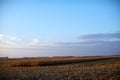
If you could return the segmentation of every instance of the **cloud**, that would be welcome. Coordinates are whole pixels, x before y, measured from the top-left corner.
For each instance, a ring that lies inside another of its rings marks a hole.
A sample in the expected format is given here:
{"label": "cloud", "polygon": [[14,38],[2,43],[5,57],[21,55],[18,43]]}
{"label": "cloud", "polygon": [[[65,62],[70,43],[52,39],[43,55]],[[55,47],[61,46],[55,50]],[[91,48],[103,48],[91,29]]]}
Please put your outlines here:
{"label": "cloud", "polygon": [[61,42],[56,44],[60,45],[64,45],[65,47],[65,45],[70,46],[74,46],[87,45],[96,44],[105,43],[107,41],[99,40],[88,40],[90,41],[85,41],[73,42]]}
{"label": "cloud", "polygon": [[20,39],[14,36],[13,37],[11,36],[0,34],[0,47],[3,48],[11,48],[16,47],[18,42],[19,42]]}
{"label": "cloud", "polygon": [[120,41],[97,41],[99,42],[95,41],[97,42],[89,41],[85,41],[83,42],[70,42],[64,43],[66,42],[62,43],[59,43],[60,46],[57,48],[58,51],[62,53],[68,53],[68,55],[74,55],[83,56],[88,55],[86,56],[91,55],[95,55],[93,56],[98,55],[111,55],[112,53],[112,55],[116,54],[120,54]]}
{"label": "cloud", "polygon": [[40,41],[38,38],[34,38],[28,41],[24,41],[21,39],[15,36],[12,36],[0,34],[0,48],[38,48],[36,49],[41,48],[45,47],[43,48],[48,47],[55,46],[55,43],[54,42],[44,41]]}
{"label": "cloud", "polygon": [[94,41],[90,40],[91,41],[87,41],[75,42],[65,42],[57,43],[57,45],[62,46],[73,47],[77,47],[82,46],[80,47],[88,46],[86,47],[99,46],[109,46],[110,47],[115,46],[119,47],[120,45],[120,41],[104,41],[100,40],[96,41],[98,40]]}
{"label": "cloud", "polygon": [[[41,55],[46,56],[52,56],[61,55],[66,56],[64,55],[69,56],[83,56],[88,55],[86,56],[91,55],[102,55],[119,54],[120,52],[120,41],[118,33],[112,33],[106,34],[100,33],[98,34],[91,34],[79,36],[79,40],[75,42],[56,42],[58,43],[46,41],[42,41],[37,38],[32,38],[34,39],[28,40],[31,42],[24,42],[23,40],[16,37],[8,36],[1,34],[0,35],[0,52],[7,55],[7,54],[12,48],[11,54],[14,53],[14,57],[16,53],[16,57],[17,56],[16,52],[20,54],[19,55],[24,56],[30,56],[30,55],[31,54],[31,56],[41,56]],[[3,47],[5,50],[3,52],[1,51],[1,47]],[[7,49],[8,51],[6,51],[6,48],[10,48],[8,49]],[[23,55],[21,55],[22,51],[23,53]],[[110,39],[105,39],[105,38],[109,38]],[[100,38],[98,36],[99,34]],[[27,53],[31,53],[29,54]]]}
{"label": "cloud", "polygon": [[97,34],[91,34],[79,36],[80,41],[74,42],[60,42],[56,44],[58,44],[60,48],[59,48],[60,50],[58,51],[60,51],[71,54],[78,55],[101,55],[116,54],[120,54],[120,33],[111,33],[107,34],[109,33],[104,34],[106,33],[102,34],[104,33],[101,33]]}
{"label": "cloud", "polygon": [[32,39],[30,43],[31,45],[35,45],[39,44],[39,40],[37,39]]}
{"label": "cloud", "polygon": [[5,35],[1,34],[0,35],[0,41],[3,40],[3,36]]}
{"label": "cloud", "polygon": [[77,37],[80,39],[86,40],[99,39],[103,39],[101,40],[106,39],[120,39],[120,33],[119,32],[117,33],[102,33],[94,34],[90,34]]}
{"label": "cloud", "polygon": [[[31,48],[38,48],[45,47],[43,48],[47,47],[51,47],[57,45],[53,42],[45,41],[40,41],[39,39],[35,38],[36,39],[32,39],[30,43],[29,41],[29,47]],[[31,46],[32,47],[30,47],[30,46]]]}

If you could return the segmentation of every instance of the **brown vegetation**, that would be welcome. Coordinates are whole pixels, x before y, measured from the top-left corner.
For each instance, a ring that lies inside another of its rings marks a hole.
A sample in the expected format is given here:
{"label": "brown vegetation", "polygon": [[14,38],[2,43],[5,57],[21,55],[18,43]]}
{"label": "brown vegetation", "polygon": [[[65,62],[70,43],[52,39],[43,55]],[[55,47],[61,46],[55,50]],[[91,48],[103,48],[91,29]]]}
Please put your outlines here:
{"label": "brown vegetation", "polygon": [[102,56],[100,57],[65,57],[53,58],[55,57],[51,58],[53,57],[49,58],[41,58],[43,59],[39,58],[30,59],[28,58],[24,59],[20,59],[16,60],[13,59],[11,64],[9,64],[9,66],[14,67],[29,67],[44,66],[49,66],[58,65],[62,65],[76,63],[86,62],[95,61],[102,60],[111,59],[115,59],[120,58],[119,56]]}
{"label": "brown vegetation", "polygon": [[120,78],[119,71],[120,73],[120,57],[118,56],[110,56],[102,57],[98,56],[100,57],[72,57],[66,58],[68,57],[62,58],[63,57],[57,58],[49,58],[25,59],[12,59],[0,60],[0,80],[119,80]]}

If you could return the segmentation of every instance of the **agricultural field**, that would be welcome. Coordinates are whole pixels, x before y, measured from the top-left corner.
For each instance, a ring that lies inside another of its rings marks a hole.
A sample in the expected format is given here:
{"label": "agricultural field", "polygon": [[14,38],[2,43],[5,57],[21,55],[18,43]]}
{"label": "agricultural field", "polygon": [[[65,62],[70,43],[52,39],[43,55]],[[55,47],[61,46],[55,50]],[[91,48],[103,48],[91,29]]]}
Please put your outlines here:
{"label": "agricultural field", "polygon": [[120,80],[120,57],[119,55],[117,56],[94,56],[88,57],[90,56],[84,57],[55,57],[37,58],[28,58],[4,59],[0,59],[0,80]]}

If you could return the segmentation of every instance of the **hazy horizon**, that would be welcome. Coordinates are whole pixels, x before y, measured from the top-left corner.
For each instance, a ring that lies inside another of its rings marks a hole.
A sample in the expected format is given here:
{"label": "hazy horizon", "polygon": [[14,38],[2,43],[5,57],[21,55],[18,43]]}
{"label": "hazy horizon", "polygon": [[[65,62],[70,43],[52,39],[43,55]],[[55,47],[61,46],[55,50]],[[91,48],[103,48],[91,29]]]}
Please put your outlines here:
{"label": "hazy horizon", "polygon": [[115,55],[120,54],[120,22],[120,1],[116,0],[62,0],[33,0],[35,1],[29,0],[2,0],[0,3],[0,12],[1,10],[0,19],[0,57],[6,57],[6,56],[11,58],[18,57],[33,57],[52,56],[87,56],[108,55]]}

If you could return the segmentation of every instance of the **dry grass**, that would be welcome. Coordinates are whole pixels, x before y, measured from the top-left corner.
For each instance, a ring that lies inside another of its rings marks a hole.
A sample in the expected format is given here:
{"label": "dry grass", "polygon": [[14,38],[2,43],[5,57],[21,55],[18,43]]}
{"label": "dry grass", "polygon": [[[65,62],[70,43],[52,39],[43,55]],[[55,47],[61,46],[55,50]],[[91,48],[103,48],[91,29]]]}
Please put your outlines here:
{"label": "dry grass", "polygon": [[120,57],[112,56],[108,56],[106,57],[86,57],[80,58],[82,57],[64,58],[53,58],[35,59],[19,59],[1,60],[0,63],[0,80],[119,80],[120,78],[119,71],[120,73]]}
{"label": "dry grass", "polygon": [[115,59],[120,58],[119,56],[103,56],[99,57],[95,56],[97,57],[68,57],[64,58],[64,57],[59,58],[55,58],[51,57],[52,58],[48,57],[50,58],[35,58],[31,59],[31,58],[26,59],[28,58],[24,59],[7,59],[1,60],[1,64],[3,63],[3,65],[1,65],[0,66],[4,66],[4,67],[8,66],[15,67],[33,67],[42,66],[46,66],[61,65],[70,64],[77,63],[86,62],[95,61],[104,60],[111,59]]}

